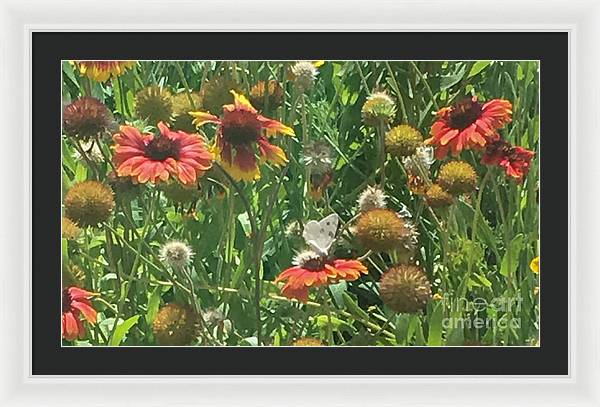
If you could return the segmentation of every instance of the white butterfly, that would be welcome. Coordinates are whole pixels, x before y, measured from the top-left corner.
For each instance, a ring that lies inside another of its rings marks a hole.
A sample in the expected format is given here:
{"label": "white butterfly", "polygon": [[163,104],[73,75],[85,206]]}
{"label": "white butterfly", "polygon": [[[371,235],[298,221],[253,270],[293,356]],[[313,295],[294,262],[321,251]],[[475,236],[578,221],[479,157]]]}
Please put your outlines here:
{"label": "white butterfly", "polygon": [[338,215],[336,213],[329,215],[319,221],[311,220],[305,224],[303,232],[303,237],[305,241],[311,248],[313,250],[322,256],[326,256],[335,239],[339,221]]}

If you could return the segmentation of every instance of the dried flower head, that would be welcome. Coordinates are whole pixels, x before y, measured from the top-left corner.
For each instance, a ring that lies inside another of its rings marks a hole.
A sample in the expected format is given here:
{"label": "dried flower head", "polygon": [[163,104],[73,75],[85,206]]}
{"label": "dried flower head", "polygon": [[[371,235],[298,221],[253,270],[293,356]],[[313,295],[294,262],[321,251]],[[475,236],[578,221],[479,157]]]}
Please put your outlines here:
{"label": "dried flower head", "polygon": [[431,287],[426,275],[420,267],[408,264],[404,264],[390,268],[387,272],[382,275],[380,282],[380,289],[382,299],[387,306],[394,311],[400,313],[413,313],[424,308],[431,297]]}
{"label": "dried flower head", "polygon": [[389,209],[373,209],[361,214],[356,223],[355,229],[357,238],[368,250],[379,251],[397,250],[407,253],[413,253],[417,240],[417,232],[411,222],[404,218],[394,211]]}
{"label": "dried flower head", "polygon": [[385,92],[374,92],[366,100],[362,108],[362,116],[365,123],[369,125],[376,126],[384,123],[388,123],[392,121],[396,113],[396,107],[393,99]]}
{"label": "dried flower head", "polygon": [[90,138],[98,135],[105,131],[110,125],[112,120],[112,116],[108,108],[97,99],[87,96],[76,100],[65,107],[63,111],[63,130],[66,135],[86,141]]}
{"label": "dried flower head", "polygon": [[360,212],[364,212],[368,211],[372,209],[377,209],[386,208],[386,202],[387,196],[383,190],[377,186],[368,186],[360,195],[357,201]]}
{"label": "dried flower head", "polygon": [[304,147],[300,162],[305,165],[312,174],[324,174],[332,169],[332,165],[333,161],[331,152],[331,148],[329,144],[323,141],[308,141]]}
{"label": "dried flower head", "polygon": [[[251,104],[259,110],[264,110],[266,106],[270,109],[276,108],[282,105],[284,96],[284,91],[278,81],[274,80],[269,80],[265,86],[265,81],[260,81],[251,88],[249,96]],[[267,105],[265,105],[266,100]]]}
{"label": "dried flower head", "polygon": [[[193,93],[182,92],[175,95],[171,98],[172,110],[172,117],[171,119],[173,130],[181,130],[190,133],[196,133],[197,131],[196,126],[192,123],[193,117],[188,113],[201,105],[201,100],[199,94]],[[194,105],[191,104],[190,99],[191,98]]]}
{"label": "dried flower head", "polygon": [[425,194],[425,198],[429,206],[433,208],[440,208],[449,206],[454,203],[454,196],[445,190],[438,184],[432,184],[427,190]]}
{"label": "dried flower head", "polygon": [[385,141],[386,149],[393,155],[397,157],[405,157],[410,156],[416,153],[417,149],[423,143],[423,137],[419,131],[408,125],[401,125],[394,127],[388,131],[385,137]]}
{"label": "dried flower head", "polygon": [[114,203],[113,192],[109,186],[97,181],[84,181],[74,185],[67,193],[64,198],[65,216],[74,221],[81,226],[93,226],[105,221],[109,218],[114,207]]}
{"label": "dried flower head", "polygon": [[219,310],[215,308],[210,308],[205,311],[202,312],[202,316],[204,321],[209,326],[215,326],[222,323],[225,319],[226,319],[224,314]]}
{"label": "dried flower head", "polygon": [[163,262],[176,269],[182,268],[187,266],[191,263],[194,253],[190,246],[183,242],[179,241],[171,241],[164,244],[160,249],[159,257]]}
{"label": "dried flower head", "polygon": [[473,167],[468,163],[464,161],[451,161],[442,166],[438,174],[437,183],[447,191],[455,195],[458,195],[471,192],[476,188],[477,182],[477,175]]}
{"label": "dried flower head", "polygon": [[154,335],[159,345],[166,346],[182,346],[189,345],[194,338],[196,321],[196,318],[192,310],[187,307],[182,306],[175,303],[169,303],[164,306],[158,311],[152,325]]}
{"label": "dried flower head", "polygon": [[318,71],[318,70],[314,63],[310,61],[299,61],[294,65],[292,66],[291,71],[294,78],[294,83],[301,91],[305,91],[310,89],[314,84]]}
{"label": "dried flower head", "polygon": [[150,86],[139,91],[135,96],[136,113],[139,118],[147,120],[147,123],[151,125],[155,125],[160,122],[170,122],[171,116],[173,112],[171,98],[171,92],[158,86]]}
{"label": "dried flower head", "polygon": [[292,344],[292,346],[324,346],[323,342],[316,338],[305,337],[295,340]]}
{"label": "dried flower head", "polygon": [[62,237],[68,240],[74,240],[78,238],[81,233],[81,229],[80,229],[75,222],[66,217],[62,217]]}
{"label": "dried flower head", "polygon": [[[242,90],[239,84],[235,81],[233,79],[222,76],[216,76],[201,85],[200,91],[201,109],[214,114],[220,114],[223,110],[223,105],[230,104],[231,102],[231,92],[232,90],[241,95]],[[199,110],[199,105],[195,107]]]}

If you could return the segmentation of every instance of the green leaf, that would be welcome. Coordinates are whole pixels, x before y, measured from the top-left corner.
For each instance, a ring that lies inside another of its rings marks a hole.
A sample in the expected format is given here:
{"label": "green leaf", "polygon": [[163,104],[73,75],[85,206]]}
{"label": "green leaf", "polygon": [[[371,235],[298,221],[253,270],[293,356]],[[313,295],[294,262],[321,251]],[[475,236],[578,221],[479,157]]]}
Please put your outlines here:
{"label": "green leaf", "polygon": [[[501,265],[500,272],[503,276],[507,277],[515,271],[517,267],[519,262],[519,257],[523,246],[524,234],[519,234],[514,237],[509,246],[502,260]],[[510,257],[510,263],[508,262]]]}
{"label": "green leaf", "polygon": [[352,298],[347,292],[343,292],[342,297],[345,304],[349,313],[355,316],[364,321],[368,321],[369,317],[368,313],[361,308],[359,306]]}
{"label": "green leaf", "polygon": [[342,307],[344,305],[344,301],[343,294],[345,294],[347,289],[347,285],[346,281],[342,280],[342,281],[336,284],[330,285],[329,287],[333,296],[335,303],[338,307]]}
{"label": "green leaf", "polygon": [[157,286],[152,292],[148,301],[146,316],[146,321],[149,325],[153,322],[156,315],[159,309],[162,291],[161,287]]}
{"label": "green leaf", "polygon": [[481,72],[485,69],[490,65],[492,64],[492,61],[477,61],[472,67],[467,77],[468,78],[470,78],[476,75]]}
{"label": "green leaf", "polygon": [[443,321],[444,307],[443,302],[437,302],[434,307],[429,323],[429,331],[427,345],[430,346],[441,346],[442,344]]}
{"label": "green leaf", "polygon": [[109,341],[109,346],[118,346],[132,327],[138,322],[140,315],[136,315],[126,320],[122,323],[117,326],[113,335]]}
{"label": "green leaf", "polygon": [[466,69],[466,65],[463,64],[459,70],[449,75],[445,76],[442,77],[440,83],[440,87],[442,90],[447,89],[451,87],[461,81],[465,74]]}
{"label": "green leaf", "polygon": [[[341,331],[352,332],[353,330],[352,326],[346,322],[334,316],[331,316],[331,325],[334,330]],[[327,315],[320,315],[316,317],[316,323],[318,327],[324,330],[326,329],[329,323],[329,319]]]}

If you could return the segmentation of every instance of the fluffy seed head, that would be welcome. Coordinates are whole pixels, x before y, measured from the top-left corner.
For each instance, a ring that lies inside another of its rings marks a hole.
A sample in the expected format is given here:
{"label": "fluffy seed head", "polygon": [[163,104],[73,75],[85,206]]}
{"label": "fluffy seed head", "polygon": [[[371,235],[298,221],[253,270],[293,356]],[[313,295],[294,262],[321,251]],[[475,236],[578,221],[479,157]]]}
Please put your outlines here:
{"label": "fluffy seed head", "polygon": [[384,191],[380,188],[376,186],[367,186],[367,188],[362,192],[357,200],[358,206],[360,212],[366,212],[372,209],[377,209],[386,208],[386,202],[387,196]]}
{"label": "fluffy seed head", "polygon": [[383,302],[392,310],[399,313],[413,313],[424,308],[431,297],[431,287],[427,277],[420,267],[408,264],[403,264],[390,268],[387,272],[382,275],[380,282],[380,291]]}
{"label": "fluffy seed head", "polygon": [[175,95],[171,98],[172,110],[172,126],[173,130],[181,130],[190,133],[196,133],[197,131],[196,127],[192,122],[193,119],[188,112],[193,111],[194,108],[198,109],[201,105],[201,100],[199,95],[193,92],[189,95],[192,99],[194,103],[194,107],[191,104],[188,97],[187,92],[182,92]]}
{"label": "fluffy seed head", "polygon": [[232,103],[232,95],[230,91],[233,90],[237,93],[243,93],[238,83],[231,79],[221,76],[216,76],[203,84],[200,90],[201,108],[213,114],[219,115],[223,110],[223,105]]}
{"label": "fluffy seed head", "polygon": [[397,157],[405,157],[410,156],[416,153],[417,149],[423,142],[423,137],[419,131],[408,125],[400,125],[391,129],[385,136],[385,141],[386,149],[393,155]]}
{"label": "fluffy seed head", "polygon": [[250,91],[249,97],[251,104],[257,109],[262,111],[265,107],[265,98],[268,98],[268,107],[271,109],[281,106],[283,102],[284,92],[278,81],[273,80],[269,80],[265,86],[265,81],[260,81],[251,88]]}
{"label": "fluffy seed head", "polygon": [[86,141],[95,136],[105,131],[110,124],[112,119],[111,114],[107,107],[97,99],[87,96],[76,100],[64,108],[63,113],[63,130],[66,135]]}
{"label": "fluffy seed head", "polygon": [[362,116],[365,123],[369,125],[375,126],[381,123],[388,123],[393,120],[396,113],[396,107],[393,99],[385,92],[374,92],[366,100],[362,108]]}
{"label": "fluffy seed head", "polygon": [[159,255],[160,259],[165,263],[169,265],[174,268],[181,268],[187,266],[191,263],[194,253],[192,249],[186,243],[179,241],[171,241],[166,243],[161,247]]}
{"label": "fluffy seed head", "polygon": [[440,208],[449,206],[454,203],[454,196],[445,190],[438,184],[432,184],[427,190],[425,194],[426,201],[430,207],[435,208]]}
{"label": "fluffy seed head", "polygon": [[172,110],[171,93],[166,89],[162,89],[157,86],[151,86],[139,91],[136,95],[135,101],[136,103],[136,113],[139,118],[147,120],[147,123],[151,125],[155,125],[160,122],[169,122],[172,114]]}
{"label": "fluffy seed head", "polygon": [[477,182],[477,174],[471,165],[463,161],[451,161],[442,166],[438,174],[437,183],[447,191],[455,195],[458,195],[471,192],[476,188]]}
{"label": "fluffy seed head", "polygon": [[325,259],[317,253],[311,250],[304,250],[306,251],[299,252],[294,258],[292,263],[297,266],[309,269],[319,269],[322,265]]}
{"label": "fluffy seed head", "polygon": [[67,193],[64,198],[65,216],[74,221],[81,226],[93,226],[105,221],[109,218],[114,207],[114,203],[113,192],[109,186],[97,181],[84,181],[74,185]]}
{"label": "fluffy seed head", "polygon": [[193,311],[186,307],[174,303],[170,303],[162,307],[158,312],[152,325],[154,335],[159,345],[166,346],[182,346],[189,345],[194,338],[196,319]]}
{"label": "fluffy seed head", "polygon": [[321,175],[326,173],[332,169],[332,158],[330,145],[322,141],[309,141],[304,147],[300,162],[306,166],[312,174],[316,174]]}
{"label": "fluffy seed head", "polygon": [[299,61],[294,65],[292,66],[291,71],[294,78],[295,85],[302,91],[309,90],[313,85],[315,81],[318,71],[314,64],[309,61]]}
{"label": "fluffy seed head", "polygon": [[405,253],[412,253],[416,245],[417,231],[411,223],[392,210],[388,209],[372,209],[360,215],[356,223],[355,229],[356,235],[365,248],[375,251],[379,251],[398,250]]}
{"label": "fluffy seed head", "polygon": [[81,229],[77,225],[77,224],[68,218],[62,216],[62,237],[68,240],[74,240],[78,238],[81,233]]}
{"label": "fluffy seed head", "polygon": [[185,203],[192,202],[200,198],[201,194],[200,190],[196,184],[184,185],[176,181],[168,182],[162,184],[160,188],[164,193],[167,198],[172,201],[178,203]]}
{"label": "fluffy seed head", "polygon": [[321,340],[315,338],[305,337],[304,338],[300,338],[293,342],[291,346],[324,346],[324,345]]}

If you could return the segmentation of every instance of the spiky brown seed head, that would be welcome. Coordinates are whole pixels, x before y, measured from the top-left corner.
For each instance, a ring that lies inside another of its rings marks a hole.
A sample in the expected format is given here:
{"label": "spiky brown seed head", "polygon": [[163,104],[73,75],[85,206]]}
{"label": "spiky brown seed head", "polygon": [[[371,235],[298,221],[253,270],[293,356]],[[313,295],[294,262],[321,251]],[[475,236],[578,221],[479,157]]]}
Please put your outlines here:
{"label": "spiky brown seed head", "polygon": [[265,86],[265,81],[260,81],[251,88],[249,96],[251,104],[257,109],[262,111],[265,107],[265,97],[267,100],[269,109],[277,108],[282,105],[283,101],[284,93],[283,89],[277,80],[269,80]]}
{"label": "spiky brown seed head", "polygon": [[399,157],[405,157],[410,156],[416,153],[418,147],[422,145],[423,137],[421,133],[417,130],[408,125],[400,125],[395,127],[394,127],[388,131],[385,137],[385,143],[387,151],[394,156]]}
{"label": "spiky brown seed head", "polygon": [[182,346],[189,345],[194,338],[195,330],[196,318],[192,310],[187,307],[179,305],[175,303],[169,303],[159,309],[153,322],[152,327],[155,338],[159,345],[166,346]]}
{"label": "spiky brown seed head", "polygon": [[431,287],[426,275],[420,267],[408,264],[403,264],[391,268],[382,275],[380,282],[380,291],[383,302],[392,310],[399,313],[413,313],[426,307],[427,303],[431,297]]}
{"label": "spiky brown seed head", "polygon": [[172,112],[171,92],[158,86],[150,86],[139,91],[135,96],[136,113],[139,118],[147,121],[147,123],[154,126],[161,121],[165,122],[169,122],[171,118]]}
{"label": "spiky brown seed head", "polygon": [[445,190],[438,184],[433,184],[426,189],[425,197],[426,201],[430,207],[435,208],[440,208],[449,206],[454,203],[454,196]]}
{"label": "spiky brown seed head", "polygon": [[383,190],[377,186],[368,186],[359,196],[357,200],[358,207],[360,212],[366,212],[372,209],[377,209],[386,208],[386,204],[387,196]]}
{"label": "spiky brown seed head", "polygon": [[379,208],[381,209],[372,209],[361,214],[358,219],[355,226],[355,232],[356,236],[363,246],[369,250],[378,251],[398,250],[406,252],[411,252],[415,249],[417,233],[413,225],[394,211],[389,209]]}
{"label": "spiky brown seed head", "polygon": [[70,219],[66,217],[62,217],[62,237],[68,240],[75,240],[79,237],[81,233],[81,229],[77,225],[77,224]]}
{"label": "spiky brown seed head", "polygon": [[113,192],[109,186],[97,181],[90,180],[81,182],[74,185],[66,194],[64,200],[65,216],[74,221],[79,225],[84,227],[89,226],[94,226],[107,220],[110,216],[115,205],[114,201]]}
{"label": "spiky brown seed head", "polygon": [[86,96],[76,100],[65,107],[63,111],[63,132],[67,135],[85,141],[104,132],[110,125],[113,117],[107,107],[96,98]]}
{"label": "spiky brown seed head", "polygon": [[292,346],[324,346],[323,342],[321,340],[314,338],[307,337],[303,337],[296,340],[292,343]]}
{"label": "spiky brown seed head", "polygon": [[385,92],[373,92],[367,99],[363,105],[361,111],[364,122],[369,125],[376,126],[382,123],[388,123],[392,121],[396,113],[396,108],[394,100]]}
{"label": "spiky brown seed head", "polygon": [[192,202],[200,198],[201,192],[196,184],[189,185],[184,185],[176,181],[173,181],[160,184],[160,188],[168,199],[176,203],[185,203]]}
{"label": "spiky brown seed head", "polygon": [[200,94],[201,105],[202,109],[216,115],[220,115],[223,111],[223,105],[229,104],[233,104],[233,97],[230,90],[233,90],[237,93],[243,93],[239,84],[231,78],[227,78],[223,76],[216,76],[201,85]]}
{"label": "spiky brown seed head", "polygon": [[305,91],[311,89],[314,84],[318,71],[317,67],[313,63],[309,61],[298,61],[292,66],[291,71],[295,84],[301,91]]}
{"label": "spiky brown seed head", "polygon": [[[200,108],[201,104],[201,100],[199,95],[195,93],[190,93],[188,98],[187,92],[182,92],[175,95],[171,98],[172,108],[172,116],[171,121],[173,130],[181,130],[190,133],[196,133],[197,131],[196,127],[192,122],[193,119],[189,112]],[[190,96],[194,104],[193,107],[189,99]]]}
{"label": "spiky brown seed head", "polygon": [[476,189],[477,181],[477,175],[473,167],[468,163],[464,161],[452,161],[443,165],[438,173],[437,182],[442,188],[454,195],[458,195],[471,192]]}

